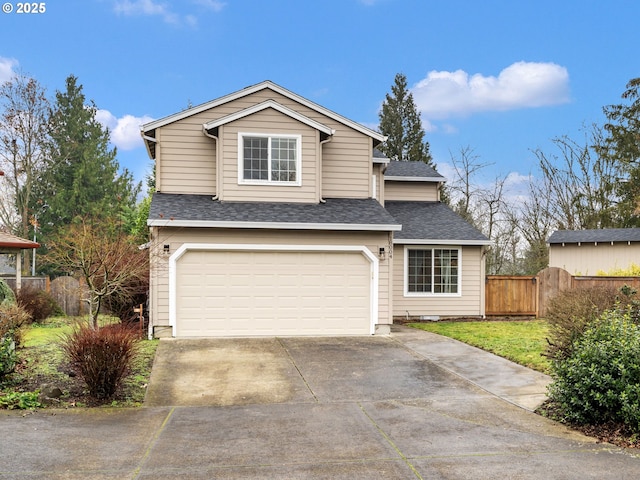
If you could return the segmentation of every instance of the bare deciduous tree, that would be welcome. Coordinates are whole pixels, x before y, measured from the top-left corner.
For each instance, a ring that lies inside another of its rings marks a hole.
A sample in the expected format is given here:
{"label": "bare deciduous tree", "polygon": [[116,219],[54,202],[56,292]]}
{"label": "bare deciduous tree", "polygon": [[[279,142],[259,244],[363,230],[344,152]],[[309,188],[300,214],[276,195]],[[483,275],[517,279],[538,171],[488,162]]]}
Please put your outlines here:
{"label": "bare deciduous tree", "polygon": [[571,230],[605,228],[620,226],[621,219],[615,214],[618,201],[615,192],[615,187],[621,176],[620,165],[609,158],[598,154],[604,142],[602,131],[598,126],[592,125],[585,133],[585,142],[581,144],[565,136],[554,139],[553,142],[560,153],[550,155],[539,149],[534,152],[538,160],[540,169],[544,178],[545,187],[551,197],[547,204],[558,228]]}
{"label": "bare deciduous tree", "polygon": [[[49,103],[46,97],[44,88],[34,79],[19,73],[12,79],[0,86],[0,170],[5,171],[2,183],[3,194],[0,203],[0,221],[16,233],[25,238],[29,236],[30,224],[35,221],[29,209],[33,189],[38,179],[45,160],[44,147],[48,137],[48,123]],[[29,269],[28,258],[26,256],[25,270]]]}
{"label": "bare deciduous tree", "polygon": [[113,296],[125,297],[138,293],[139,284],[149,274],[148,252],[139,250],[133,237],[110,225],[99,225],[87,220],[75,223],[60,232],[50,244],[46,259],[60,270],[81,278],[86,282],[88,289],[88,301],[91,321],[94,328],[98,328],[98,316],[101,307],[106,299]]}

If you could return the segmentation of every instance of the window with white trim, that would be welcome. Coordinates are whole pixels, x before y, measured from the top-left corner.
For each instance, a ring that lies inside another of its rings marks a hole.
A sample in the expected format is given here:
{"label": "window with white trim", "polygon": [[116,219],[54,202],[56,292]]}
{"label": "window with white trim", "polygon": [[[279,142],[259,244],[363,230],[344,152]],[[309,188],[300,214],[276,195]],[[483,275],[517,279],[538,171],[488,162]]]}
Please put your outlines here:
{"label": "window with white trim", "polygon": [[293,185],[300,185],[301,151],[301,137],[297,135],[274,135],[238,133],[239,149],[239,183],[267,183]]}
{"label": "window with white trim", "polygon": [[460,249],[456,248],[426,247],[407,247],[405,262],[405,292],[409,295],[452,294],[457,295],[460,291],[460,270],[459,266],[460,254]]}

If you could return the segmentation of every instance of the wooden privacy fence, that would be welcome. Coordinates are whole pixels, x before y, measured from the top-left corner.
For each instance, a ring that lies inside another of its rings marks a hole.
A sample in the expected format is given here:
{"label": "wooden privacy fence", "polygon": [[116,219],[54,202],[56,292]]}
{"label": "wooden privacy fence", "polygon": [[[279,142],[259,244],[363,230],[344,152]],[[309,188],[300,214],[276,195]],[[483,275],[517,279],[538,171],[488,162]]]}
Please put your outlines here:
{"label": "wooden privacy fence", "polygon": [[51,283],[51,294],[61,308],[67,316],[78,316],[88,314],[87,304],[84,300],[86,297],[86,286],[73,277],[67,276],[55,278]]}
{"label": "wooden privacy fence", "polygon": [[[21,282],[22,288],[26,288],[31,289],[37,291],[41,291],[41,290],[49,292],[50,290],[50,284],[49,277],[43,277],[21,276]],[[16,276],[10,277],[0,277],[3,280],[15,291],[16,287]]]}
{"label": "wooden privacy fence", "polygon": [[627,285],[640,291],[640,277],[579,276],[573,276],[565,270],[554,267],[550,267],[533,276],[486,276],[485,309],[486,315],[493,316],[529,316],[544,317],[550,300],[559,293],[566,290],[596,287],[607,287],[618,288]]}
{"label": "wooden privacy fence", "polygon": [[537,282],[535,276],[528,277],[520,276],[486,276],[485,300],[486,298],[485,309],[487,315],[525,315],[532,316],[537,314]]}

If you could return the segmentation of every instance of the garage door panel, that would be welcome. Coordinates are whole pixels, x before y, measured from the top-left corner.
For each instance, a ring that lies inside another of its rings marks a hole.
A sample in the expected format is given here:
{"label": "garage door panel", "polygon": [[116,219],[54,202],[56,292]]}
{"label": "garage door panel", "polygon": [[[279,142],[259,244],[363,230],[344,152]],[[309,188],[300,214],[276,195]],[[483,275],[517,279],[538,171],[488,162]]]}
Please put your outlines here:
{"label": "garage door panel", "polygon": [[181,336],[197,336],[366,334],[370,333],[371,317],[371,263],[361,252],[221,251],[186,251],[176,263],[176,335]]}

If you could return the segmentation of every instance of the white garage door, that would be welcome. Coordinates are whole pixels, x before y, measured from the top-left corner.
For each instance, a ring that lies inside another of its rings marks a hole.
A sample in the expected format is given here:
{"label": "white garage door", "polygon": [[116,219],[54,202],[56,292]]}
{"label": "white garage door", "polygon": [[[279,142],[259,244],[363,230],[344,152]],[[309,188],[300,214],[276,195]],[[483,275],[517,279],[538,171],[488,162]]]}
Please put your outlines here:
{"label": "white garage door", "polygon": [[372,303],[371,298],[371,263],[360,251],[224,251],[188,250],[176,262],[176,307],[175,324],[177,337],[214,336],[329,335],[371,334]]}

